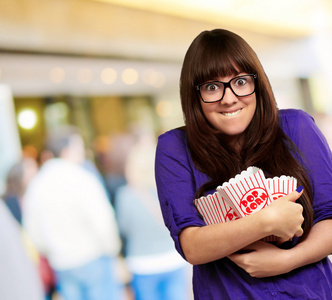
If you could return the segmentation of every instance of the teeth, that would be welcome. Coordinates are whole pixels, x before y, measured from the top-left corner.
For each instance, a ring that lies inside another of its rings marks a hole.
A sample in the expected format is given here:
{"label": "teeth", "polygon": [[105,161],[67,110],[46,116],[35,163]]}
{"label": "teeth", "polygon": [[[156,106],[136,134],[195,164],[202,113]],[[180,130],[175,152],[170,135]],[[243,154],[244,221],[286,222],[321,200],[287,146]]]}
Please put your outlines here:
{"label": "teeth", "polygon": [[240,109],[236,111],[231,113],[225,113],[227,112],[221,113],[225,116],[233,116],[237,114],[242,110]]}

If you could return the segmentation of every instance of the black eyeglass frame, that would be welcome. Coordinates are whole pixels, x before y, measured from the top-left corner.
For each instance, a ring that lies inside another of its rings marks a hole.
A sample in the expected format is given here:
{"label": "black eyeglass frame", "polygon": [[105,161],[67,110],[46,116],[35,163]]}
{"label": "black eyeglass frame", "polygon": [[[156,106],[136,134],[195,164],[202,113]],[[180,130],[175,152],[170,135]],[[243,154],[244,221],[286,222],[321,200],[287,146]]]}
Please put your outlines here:
{"label": "black eyeglass frame", "polygon": [[[218,102],[222,100],[224,96],[226,88],[229,87],[233,93],[235,95],[238,97],[243,97],[248,96],[252,94],[256,91],[256,84],[257,74],[253,73],[255,74],[248,74],[236,76],[231,79],[227,82],[217,81],[208,81],[201,84],[196,85],[196,91],[198,92],[201,99],[204,103],[213,103]],[[222,83],[224,86],[224,88],[222,96],[219,100],[211,101],[205,101],[202,96],[201,94],[200,87],[208,83]],[[244,77],[245,76],[249,76],[253,77],[254,81],[254,88],[253,92],[250,93],[245,95],[237,95],[232,88],[230,84],[231,81],[238,78]]]}

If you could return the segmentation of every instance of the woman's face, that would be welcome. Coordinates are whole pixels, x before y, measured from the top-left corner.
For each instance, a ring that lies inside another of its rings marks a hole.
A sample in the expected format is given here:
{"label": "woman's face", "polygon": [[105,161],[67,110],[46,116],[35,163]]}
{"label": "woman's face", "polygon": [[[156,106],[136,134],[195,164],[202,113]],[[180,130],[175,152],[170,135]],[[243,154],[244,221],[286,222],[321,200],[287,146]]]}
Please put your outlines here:
{"label": "woman's face", "polygon": [[[239,97],[234,94],[230,88],[226,88],[224,95],[221,101],[210,103],[206,103],[201,100],[201,105],[204,115],[213,127],[223,133],[227,141],[236,143],[238,136],[246,130],[254,115],[256,108],[256,97],[255,93],[243,97]],[[212,80],[219,80],[217,81],[227,82],[237,75],[248,75],[243,73],[232,76],[224,77],[220,77]]]}

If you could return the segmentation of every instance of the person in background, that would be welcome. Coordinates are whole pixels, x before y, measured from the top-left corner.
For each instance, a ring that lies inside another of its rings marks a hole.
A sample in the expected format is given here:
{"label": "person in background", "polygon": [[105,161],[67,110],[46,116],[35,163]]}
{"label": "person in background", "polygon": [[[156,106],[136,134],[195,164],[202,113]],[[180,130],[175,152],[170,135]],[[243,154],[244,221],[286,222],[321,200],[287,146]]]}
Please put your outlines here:
{"label": "person in background", "polygon": [[45,296],[46,299],[51,299],[55,288],[55,281],[54,274],[46,258],[38,253],[22,226],[22,200],[29,183],[37,173],[39,167],[36,159],[30,156],[23,156],[21,159],[11,167],[7,175],[6,182],[6,190],[3,199],[8,208],[20,226],[20,230],[22,233],[23,243],[25,250],[39,271],[39,274],[43,284]]}
{"label": "person in background", "polygon": [[1,243],[0,252],[0,300],[25,300],[29,299],[38,300],[44,300],[44,292],[41,280],[38,273],[36,266],[27,252],[23,241],[21,228],[19,224],[12,215],[2,200],[0,198],[0,239]]}
{"label": "person in background", "polygon": [[[217,300],[222,299],[326,299],[332,299],[332,265],[327,257],[332,251],[332,154],[325,138],[315,124],[313,118],[303,111],[294,109],[278,110],[269,81],[255,53],[243,38],[232,32],[221,29],[201,32],[194,40],[186,53],[181,72],[180,87],[181,102],[186,126],[165,133],[159,137],[156,155],[156,168],[155,173],[159,198],[165,222],[181,255],[193,265],[193,286],[195,299]],[[206,225],[193,204],[194,199],[215,192],[217,187],[251,166],[261,168],[267,178],[284,175],[295,177],[299,186],[297,190],[274,201],[262,210],[230,222]],[[272,244],[261,240],[270,235],[278,236],[278,242]]]}
{"label": "person in background", "polygon": [[28,157],[24,157],[12,166],[7,175],[6,180],[6,190],[3,197],[4,201],[15,218],[21,225],[22,221],[22,214],[21,209],[23,196],[28,185],[31,180],[35,175],[38,171],[38,164],[36,160],[32,158]]}
{"label": "person in background", "polygon": [[22,209],[23,225],[39,252],[46,256],[55,273],[58,293],[65,300],[97,300],[122,299],[122,289],[117,277],[115,265],[120,248],[120,240],[113,209],[110,204],[104,188],[96,176],[82,167],[85,156],[85,150],[83,140],[76,128],[69,126],[65,126],[51,132],[47,140],[45,149],[51,151],[53,156],[44,162],[39,171],[29,185],[24,196]]}
{"label": "person in background", "polygon": [[123,134],[112,136],[108,142],[109,146],[104,156],[104,176],[107,188],[111,199],[111,203],[115,206],[115,195],[118,188],[126,184],[126,180],[124,172],[125,165],[127,157],[133,144],[135,139],[134,134],[127,133]]}
{"label": "person in background", "polygon": [[153,174],[155,145],[153,140],[150,135],[144,134],[137,143],[132,146],[125,164],[125,176],[127,181],[126,185],[119,187],[115,195],[115,204],[116,214],[121,235],[124,241],[124,251],[125,261],[132,278],[130,285],[136,300],[181,300],[190,299],[190,283],[188,264],[184,262],[174,248],[173,243],[164,225],[158,202],[157,194]]}

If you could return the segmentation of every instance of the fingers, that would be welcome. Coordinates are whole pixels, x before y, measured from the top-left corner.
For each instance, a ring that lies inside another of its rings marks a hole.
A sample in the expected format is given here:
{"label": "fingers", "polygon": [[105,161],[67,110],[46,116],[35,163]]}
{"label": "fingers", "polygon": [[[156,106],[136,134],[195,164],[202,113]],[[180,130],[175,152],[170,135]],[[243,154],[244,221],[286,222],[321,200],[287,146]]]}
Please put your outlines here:
{"label": "fingers", "polygon": [[304,232],[302,228],[300,228],[295,234],[295,235],[293,236],[298,237],[302,236]]}
{"label": "fingers", "polygon": [[303,186],[299,186],[298,188],[287,196],[285,196],[286,199],[293,202],[297,202],[296,201],[303,193]]}
{"label": "fingers", "polygon": [[280,239],[278,244],[284,243],[295,236],[298,237],[303,234],[302,224],[304,220],[303,215],[303,206],[295,201],[303,194],[303,188],[301,185],[297,190],[293,192],[286,196],[282,197],[271,203],[270,207],[275,209],[269,213],[269,222],[275,227],[271,229],[271,234],[279,237]]}
{"label": "fingers", "polygon": [[300,193],[301,194],[302,194],[303,188],[303,186],[299,186],[296,190],[296,192]]}
{"label": "fingers", "polygon": [[298,237],[302,236],[304,232],[302,228],[300,228],[290,237],[283,237],[285,238],[280,237],[278,238],[277,245],[280,245],[286,242],[291,241],[293,237]]}
{"label": "fingers", "polygon": [[231,261],[236,262],[239,257],[241,257],[241,254],[237,253],[234,253],[226,257],[229,258]]}

